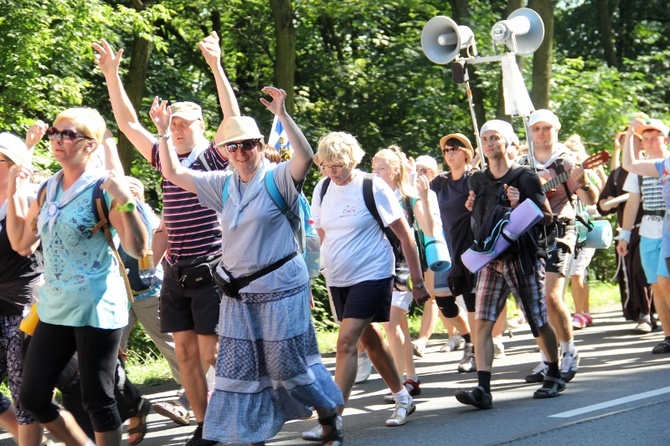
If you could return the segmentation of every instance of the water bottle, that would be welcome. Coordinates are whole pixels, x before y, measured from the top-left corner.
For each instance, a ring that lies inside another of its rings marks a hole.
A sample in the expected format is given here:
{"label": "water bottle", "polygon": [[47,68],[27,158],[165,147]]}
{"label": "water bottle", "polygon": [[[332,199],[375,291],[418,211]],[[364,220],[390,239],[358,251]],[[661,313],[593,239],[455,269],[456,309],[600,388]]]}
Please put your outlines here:
{"label": "water bottle", "polygon": [[155,268],[154,263],[153,254],[152,250],[148,250],[146,255],[142,258],[138,260],[138,267],[140,279],[143,281],[151,281],[155,274]]}

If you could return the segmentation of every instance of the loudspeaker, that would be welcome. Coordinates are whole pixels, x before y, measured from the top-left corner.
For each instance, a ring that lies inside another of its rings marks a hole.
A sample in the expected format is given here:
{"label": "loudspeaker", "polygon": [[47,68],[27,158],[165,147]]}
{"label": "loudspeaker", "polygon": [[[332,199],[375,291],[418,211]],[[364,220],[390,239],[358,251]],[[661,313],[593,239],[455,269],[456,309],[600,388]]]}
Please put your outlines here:
{"label": "loudspeaker", "polygon": [[437,64],[447,64],[458,56],[461,49],[472,47],[472,51],[469,51],[469,57],[474,57],[476,53],[475,39],[472,30],[466,26],[458,26],[451,18],[444,16],[436,16],[429,20],[423,28],[421,36],[421,44],[423,51],[429,60]]}
{"label": "loudspeaker", "polygon": [[498,22],[492,27],[491,34],[494,44],[505,44],[511,52],[521,55],[533,54],[542,43],[544,36],[544,25],[542,20],[538,13],[531,9],[527,8],[521,8],[516,10],[505,20]]}

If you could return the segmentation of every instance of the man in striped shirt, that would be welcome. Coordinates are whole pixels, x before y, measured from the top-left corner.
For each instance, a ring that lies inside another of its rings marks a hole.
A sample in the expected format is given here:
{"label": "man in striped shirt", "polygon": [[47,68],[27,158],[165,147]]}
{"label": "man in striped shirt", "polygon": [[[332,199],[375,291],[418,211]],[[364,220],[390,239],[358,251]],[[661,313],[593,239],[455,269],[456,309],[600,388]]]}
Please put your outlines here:
{"label": "man in striped shirt", "polygon": [[[217,346],[216,330],[221,294],[212,277],[215,262],[221,257],[221,228],[215,211],[201,206],[196,195],[186,191],[163,179],[163,219],[168,232],[167,249],[163,262],[164,278],[160,299],[161,331],[173,333],[182,382],[198,425],[187,446],[210,446],[218,442],[202,439],[202,428],[207,405],[207,384],[205,376],[208,368],[215,365]],[[147,160],[160,171],[161,165],[158,149],[159,138],[171,138],[182,164],[194,170],[224,170],[228,164],[214,146],[215,142],[223,140],[223,127],[219,127],[213,143],[204,138],[205,128],[201,108],[193,102],[177,102],[171,105],[172,117],[169,131],[157,137],[142,126],[123,86],[118,72],[122,51],[115,52],[105,40],[92,46],[97,51],[96,61],[105,77],[115,118],[119,128]],[[239,107],[220,62],[219,38],[213,33],[198,44],[214,75],[224,117],[240,115]],[[154,105],[160,100],[156,96]]]}

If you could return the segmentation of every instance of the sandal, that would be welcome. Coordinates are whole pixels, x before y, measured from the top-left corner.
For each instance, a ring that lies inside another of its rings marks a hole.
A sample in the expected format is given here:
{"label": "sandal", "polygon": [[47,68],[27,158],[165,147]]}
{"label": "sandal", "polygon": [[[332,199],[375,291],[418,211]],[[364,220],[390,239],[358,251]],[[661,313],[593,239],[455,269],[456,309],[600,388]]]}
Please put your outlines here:
{"label": "sandal", "polygon": [[[128,436],[128,445],[136,445],[143,441],[144,437],[147,432],[147,422],[146,420],[152,406],[149,400],[143,398],[141,407],[139,411],[136,416],[130,418],[133,419],[138,419],[139,423],[135,426],[131,428],[129,427],[127,432]],[[137,438],[132,441],[130,440],[130,436],[135,434],[139,434]]]}
{"label": "sandal", "polygon": [[660,343],[653,348],[652,351],[653,354],[659,354],[670,353],[670,341],[666,339]]}
{"label": "sandal", "polygon": [[566,384],[564,378],[557,378],[550,376],[545,376],[544,382],[541,388],[534,392],[534,398],[550,398],[557,397],[566,388]]}
{"label": "sandal", "polygon": [[319,422],[322,427],[329,427],[330,431],[326,434],[324,429],[321,438],[322,442],[323,440],[322,446],[340,446],[344,444],[343,439],[344,438],[342,429],[341,424],[338,423],[338,415],[336,410],[332,415],[325,418],[319,418]]}
{"label": "sandal", "polygon": [[180,425],[188,425],[190,422],[190,417],[189,410],[177,402],[173,401],[156,402],[152,407],[155,412],[170,419]]}

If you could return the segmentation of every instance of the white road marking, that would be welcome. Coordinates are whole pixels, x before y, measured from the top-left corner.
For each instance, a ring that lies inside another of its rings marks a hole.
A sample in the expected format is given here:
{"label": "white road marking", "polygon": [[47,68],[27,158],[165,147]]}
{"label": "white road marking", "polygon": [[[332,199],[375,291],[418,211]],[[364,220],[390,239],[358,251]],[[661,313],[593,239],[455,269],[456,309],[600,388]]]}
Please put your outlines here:
{"label": "white road marking", "polygon": [[568,418],[578,416],[587,413],[623,404],[660,395],[666,393],[670,393],[670,387],[666,387],[659,389],[642,393],[597,404],[588,406],[582,408],[560,413],[552,415],[549,417],[562,418]]}

